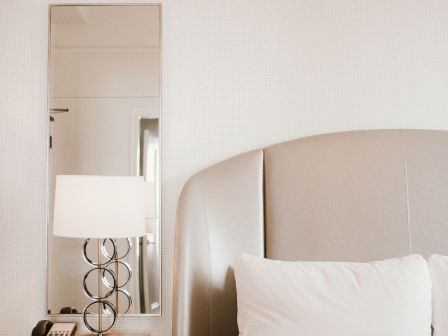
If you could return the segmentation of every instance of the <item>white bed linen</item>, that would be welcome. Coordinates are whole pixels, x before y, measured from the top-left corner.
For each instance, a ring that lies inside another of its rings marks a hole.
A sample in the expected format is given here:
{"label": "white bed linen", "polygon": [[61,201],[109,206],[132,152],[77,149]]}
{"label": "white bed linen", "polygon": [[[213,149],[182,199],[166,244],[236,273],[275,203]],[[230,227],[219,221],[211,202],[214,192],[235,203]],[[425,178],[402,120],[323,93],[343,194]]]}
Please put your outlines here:
{"label": "white bed linen", "polygon": [[429,268],[432,284],[432,305],[433,313],[432,315],[434,331],[434,336],[444,336],[448,335],[448,257],[440,255],[431,255],[428,259]]}
{"label": "white bed linen", "polygon": [[238,304],[238,325],[241,336],[290,336],[294,335],[321,336],[431,336],[431,284],[426,260],[417,255],[400,258],[368,263],[304,262],[286,262],[263,259],[245,254],[236,261],[235,270]]}

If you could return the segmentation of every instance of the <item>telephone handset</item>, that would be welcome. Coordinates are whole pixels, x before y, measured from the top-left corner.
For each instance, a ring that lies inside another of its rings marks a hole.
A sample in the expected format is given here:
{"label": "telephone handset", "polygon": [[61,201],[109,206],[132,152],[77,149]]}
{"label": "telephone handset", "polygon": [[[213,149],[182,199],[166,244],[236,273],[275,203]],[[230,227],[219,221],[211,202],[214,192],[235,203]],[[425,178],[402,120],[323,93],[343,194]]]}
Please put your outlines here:
{"label": "telephone handset", "polygon": [[38,323],[35,327],[32,332],[32,336],[74,336],[77,328],[75,323],[53,323],[47,320],[43,320],[38,322]]}
{"label": "telephone handset", "polygon": [[49,332],[53,324],[51,321],[46,320],[42,320],[37,323],[37,325],[33,328],[32,332],[32,336],[46,336]]}

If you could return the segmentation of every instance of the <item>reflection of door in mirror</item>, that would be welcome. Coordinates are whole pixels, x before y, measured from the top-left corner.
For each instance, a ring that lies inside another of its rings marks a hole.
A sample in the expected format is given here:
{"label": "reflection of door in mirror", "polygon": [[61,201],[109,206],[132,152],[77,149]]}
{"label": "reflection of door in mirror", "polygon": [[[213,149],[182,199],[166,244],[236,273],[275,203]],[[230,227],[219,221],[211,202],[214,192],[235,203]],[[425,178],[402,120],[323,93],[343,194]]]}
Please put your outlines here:
{"label": "reflection of door in mirror", "polygon": [[[47,309],[49,314],[59,314],[65,307],[73,307],[79,314],[90,301],[83,293],[83,277],[89,266],[80,258],[83,240],[56,237],[52,235],[52,225],[55,179],[56,175],[140,175],[154,183],[157,209],[155,218],[147,219],[147,235],[132,240],[132,250],[124,260],[132,270],[132,276],[125,289],[133,299],[128,314],[160,314],[160,150],[159,130],[160,118],[160,5],[55,5],[50,7],[49,103],[51,146],[49,160],[48,275]],[[109,300],[118,303],[119,314],[124,312],[126,302],[118,297]]]}

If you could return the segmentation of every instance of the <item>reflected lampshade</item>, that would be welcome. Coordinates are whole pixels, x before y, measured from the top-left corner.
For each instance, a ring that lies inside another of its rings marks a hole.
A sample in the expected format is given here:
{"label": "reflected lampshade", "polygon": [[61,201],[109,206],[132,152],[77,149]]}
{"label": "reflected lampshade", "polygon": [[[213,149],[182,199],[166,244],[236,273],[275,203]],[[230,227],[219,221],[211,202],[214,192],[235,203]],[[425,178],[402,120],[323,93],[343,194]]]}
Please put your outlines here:
{"label": "reflected lampshade", "polygon": [[157,220],[156,197],[156,187],[154,183],[150,182],[145,182],[146,190],[146,212],[145,217],[146,227],[145,232],[150,234],[155,232],[157,230],[156,225],[157,227]]}
{"label": "reflected lampshade", "polygon": [[145,212],[145,218],[148,219],[152,219],[156,218],[156,201],[155,203],[156,195],[156,189],[155,184],[151,182],[145,181]]}
{"label": "reflected lampshade", "polygon": [[53,230],[55,236],[78,238],[121,238],[142,236],[145,232],[145,218],[147,214],[147,208],[148,196],[143,177],[119,176],[57,175],[56,184]]}

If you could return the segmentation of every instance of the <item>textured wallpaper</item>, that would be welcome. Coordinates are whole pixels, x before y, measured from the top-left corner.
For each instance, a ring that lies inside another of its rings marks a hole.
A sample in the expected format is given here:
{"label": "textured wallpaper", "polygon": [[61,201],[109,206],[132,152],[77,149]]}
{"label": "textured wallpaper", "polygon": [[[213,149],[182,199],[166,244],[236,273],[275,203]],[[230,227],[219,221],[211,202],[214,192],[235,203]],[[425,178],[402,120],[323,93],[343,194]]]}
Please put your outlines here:
{"label": "textured wallpaper", "polygon": [[[162,3],[163,18],[162,45],[163,80],[162,91],[162,208],[163,302],[162,317],[137,318],[129,317],[120,320],[116,328],[136,335],[146,333],[156,336],[171,335],[172,283],[175,213],[178,196],[184,183],[189,176],[206,166],[241,152],[292,138],[333,131],[375,128],[425,128],[448,129],[448,41],[446,16],[448,12],[448,2],[441,0],[293,0],[270,1],[262,0],[167,0]],[[0,334],[10,336],[29,335],[34,324],[45,316],[45,225],[47,97],[47,36],[48,0],[0,0],[0,246],[2,282],[0,286]]]}

